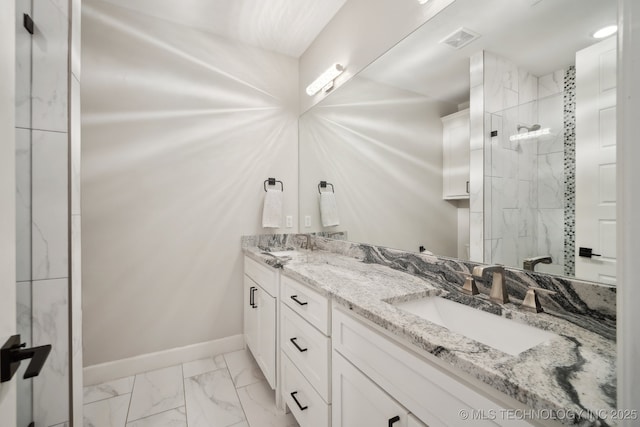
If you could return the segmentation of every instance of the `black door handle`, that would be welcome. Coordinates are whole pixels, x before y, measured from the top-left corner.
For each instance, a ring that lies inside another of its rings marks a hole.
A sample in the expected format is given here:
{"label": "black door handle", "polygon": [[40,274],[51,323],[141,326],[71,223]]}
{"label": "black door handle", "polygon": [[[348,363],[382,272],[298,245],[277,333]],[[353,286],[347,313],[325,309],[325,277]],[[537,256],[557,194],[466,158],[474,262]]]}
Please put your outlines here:
{"label": "black door handle", "polygon": [[309,349],[307,348],[302,348],[296,343],[297,337],[293,337],[295,338],[291,338],[290,341],[300,352],[305,352]]}
{"label": "black door handle", "polygon": [[579,256],[581,257],[585,257],[590,258],[594,256],[600,256],[602,255],[593,253],[592,248],[580,247],[579,248]]}
{"label": "black door handle", "polygon": [[297,405],[301,411],[308,409],[308,406],[304,406],[304,407],[300,404],[295,395],[299,392],[296,391],[289,394],[291,395],[291,396],[294,400]]}
{"label": "black door handle", "polygon": [[0,382],[5,382],[11,380],[18,368],[22,360],[31,359],[23,377],[25,379],[31,378],[39,375],[52,347],[51,345],[46,345],[29,348],[23,348],[27,345],[21,342],[20,335],[14,335],[8,339],[0,351]]}
{"label": "black door handle", "polygon": [[388,427],[392,427],[393,424],[401,420],[399,416],[395,416],[395,417],[389,419],[388,422]]}
{"label": "black door handle", "polygon": [[292,295],[290,298],[300,305],[303,306],[308,304],[308,302],[303,302],[299,300],[297,295]]}

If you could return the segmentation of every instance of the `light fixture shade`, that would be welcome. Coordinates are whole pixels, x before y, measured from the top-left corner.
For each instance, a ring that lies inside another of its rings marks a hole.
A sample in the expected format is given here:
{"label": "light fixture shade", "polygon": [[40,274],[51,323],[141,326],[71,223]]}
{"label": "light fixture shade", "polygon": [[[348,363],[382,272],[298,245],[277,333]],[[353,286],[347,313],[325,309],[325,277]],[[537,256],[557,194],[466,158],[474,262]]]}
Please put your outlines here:
{"label": "light fixture shade", "polygon": [[306,91],[309,96],[313,96],[314,95],[323,88],[330,83],[344,71],[344,68],[341,64],[335,63],[324,72],[314,81],[306,88]]}

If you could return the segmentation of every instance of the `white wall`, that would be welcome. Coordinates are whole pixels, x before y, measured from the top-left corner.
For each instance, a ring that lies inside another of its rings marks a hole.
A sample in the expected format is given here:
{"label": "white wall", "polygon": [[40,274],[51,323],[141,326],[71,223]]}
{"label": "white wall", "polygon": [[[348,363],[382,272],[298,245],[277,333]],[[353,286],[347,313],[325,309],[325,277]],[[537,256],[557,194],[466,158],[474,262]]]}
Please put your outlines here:
{"label": "white wall", "polygon": [[415,0],[348,0],[300,58],[300,103],[301,111],[305,111],[325,97],[322,91],[313,97],[306,96],[305,88],[333,63],[339,63],[347,67],[345,71],[335,82],[337,88],[398,42],[455,0],[432,0],[422,6]]}
{"label": "white wall", "polygon": [[[300,117],[300,217],[311,216],[312,228],[299,227],[304,231],[330,231],[347,230],[349,240],[417,252],[420,245],[438,255],[457,256],[457,223],[456,204],[442,200],[442,126],[441,117],[457,110],[455,105],[435,101],[421,95],[359,77],[355,77],[323,103]],[[333,183],[340,219],[340,227],[322,228],[319,216],[318,184],[322,179]]]}
{"label": "white wall", "polygon": [[263,181],[271,176],[284,181],[285,215],[291,215],[297,225],[297,60],[255,48],[196,30],[126,11],[99,0],[82,2],[82,129],[83,329],[85,366],[241,334],[242,328],[242,270],[240,235],[297,229],[263,230],[260,221],[264,194]]}
{"label": "white wall", "polygon": [[[4,344],[8,338],[16,332],[16,258],[15,231],[16,227],[15,218],[16,211],[15,198],[15,97],[15,35],[14,14],[15,2],[11,1],[4,5],[0,18],[0,205],[0,262],[0,329],[0,347]],[[10,382],[0,383],[0,425],[12,426],[16,425],[16,378]]]}

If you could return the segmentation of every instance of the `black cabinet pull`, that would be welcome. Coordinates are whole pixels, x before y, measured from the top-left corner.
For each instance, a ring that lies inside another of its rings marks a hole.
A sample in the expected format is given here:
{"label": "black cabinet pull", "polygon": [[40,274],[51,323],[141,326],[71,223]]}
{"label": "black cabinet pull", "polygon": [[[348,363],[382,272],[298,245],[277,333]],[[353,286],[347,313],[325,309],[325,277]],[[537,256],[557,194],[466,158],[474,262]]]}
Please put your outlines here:
{"label": "black cabinet pull", "polygon": [[257,304],[255,304],[255,291],[257,291],[257,288],[252,286],[250,289],[250,306],[253,308],[257,308]]}
{"label": "black cabinet pull", "polygon": [[290,298],[300,305],[303,306],[308,304],[308,302],[303,302],[299,300],[297,295],[292,295]]}
{"label": "black cabinet pull", "polygon": [[293,337],[295,338],[291,338],[290,341],[300,352],[305,352],[309,349],[308,348],[304,348],[304,349],[299,346],[296,341],[297,339],[297,337]]}
{"label": "black cabinet pull", "polygon": [[466,181],[466,193],[469,194],[470,192],[470,181]]}
{"label": "black cabinet pull", "polygon": [[388,427],[392,427],[394,423],[395,423],[401,420],[399,416],[395,416],[395,417],[389,419],[388,422]]}
{"label": "black cabinet pull", "polygon": [[289,394],[291,395],[291,396],[294,400],[297,405],[301,411],[305,410],[309,407],[308,406],[304,406],[304,407],[300,404],[295,395],[299,392],[296,391]]}

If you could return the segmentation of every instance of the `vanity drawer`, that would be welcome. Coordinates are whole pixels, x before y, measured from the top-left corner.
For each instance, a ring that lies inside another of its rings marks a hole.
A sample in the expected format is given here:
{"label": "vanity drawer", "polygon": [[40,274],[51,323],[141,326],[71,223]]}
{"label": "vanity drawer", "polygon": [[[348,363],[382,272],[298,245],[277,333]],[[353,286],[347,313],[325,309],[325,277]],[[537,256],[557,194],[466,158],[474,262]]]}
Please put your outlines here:
{"label": "vanity drawer", "polygon": [[320,396],[304,377],[287,356],[283,354],[282,360],[283,380],[283,395],[286,403],[301,427],[329,427],[330,417],[330,406]]}
{"label": "vanity drawer", "polygon": [[264,289],[268,293],[273,297],[277,297],[277,279],[278,271],[274,268],[260,264],[260,263],[246,256],[244,258],[244,273],[247,275]]}
{"label": "vanity drawer", "polygon": [[281,347],[290,359],[325,401],[330,403],[330,380],[329,363],[331,351],[330,339],[324,335],[285,305],[281,305]]}
{"label": "vanity drawer", "polygon": [[294,280],[284,276],[281,279],[281,298],[284,303],[327,336],[330,335],[330,308],[328,299],[304,285],[299,283]]}

